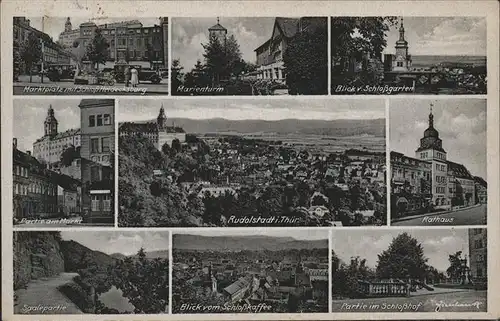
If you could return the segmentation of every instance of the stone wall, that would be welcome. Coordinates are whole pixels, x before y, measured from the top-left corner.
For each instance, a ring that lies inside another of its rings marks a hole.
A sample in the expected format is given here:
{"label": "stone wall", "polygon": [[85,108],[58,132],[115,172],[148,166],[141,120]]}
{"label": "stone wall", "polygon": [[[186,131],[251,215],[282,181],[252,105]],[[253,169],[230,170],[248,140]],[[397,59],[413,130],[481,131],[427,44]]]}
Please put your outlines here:
{"label": "stone wall", "polygon": [[33,231],[21,232],[14,232],[13,247],[14,269],[14,289],[24,288],[32,279],[37,279],[57,275],[64,271],[64,260],[60,249],[58,232],[37,232]]}

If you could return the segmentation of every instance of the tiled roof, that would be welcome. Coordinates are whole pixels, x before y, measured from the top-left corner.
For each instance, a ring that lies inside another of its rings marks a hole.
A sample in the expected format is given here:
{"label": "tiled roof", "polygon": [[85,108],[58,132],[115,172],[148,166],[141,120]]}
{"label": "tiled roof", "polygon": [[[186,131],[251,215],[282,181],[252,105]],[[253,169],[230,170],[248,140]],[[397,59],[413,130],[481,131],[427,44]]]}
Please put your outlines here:
{"label": "tiled roof", "polygon": [[217,24],[209,28],[208,30],[227,30],[227,29],[218,23]]}
{"label": "tiled roof", "polygon": [[242,277],[230,285],[223,289],[227,292],[227,293],[231,295],[239,291],[240,290],[245,288],[248,287],[251,281],[251,277],[247,276],[246,277]]}
{"label": "tiled roof", "polygon": [[79,105],[77,105],[81,108],[91,107],[108,106],[114,106],[114,99],[82,99]]}
{"label": "tiled roof", "polygon": [[70,129],[63,132],[58,133],[54,136],[44,136],[36,140],[35,143],[36,143],[47,140],[55,140],[71,136],[79,135],[80,134],[80,130],[79,128],[77,129]]}
{"label": "tiled roof", "polygon": [[473,180],[474,179],[470,173],[464,165],[456,163],[451,161],[447,161],[448,165],[448,170],[453,172],[453,176],[454,176],[458,178],[469,179]]}
{"label": "tiled roof", "polygon": [[285,37],[290,38],[294,36],[298,32],[299,22],[300,18],[294,18],[276,17],[276,22],[280,28],[282,30]]}

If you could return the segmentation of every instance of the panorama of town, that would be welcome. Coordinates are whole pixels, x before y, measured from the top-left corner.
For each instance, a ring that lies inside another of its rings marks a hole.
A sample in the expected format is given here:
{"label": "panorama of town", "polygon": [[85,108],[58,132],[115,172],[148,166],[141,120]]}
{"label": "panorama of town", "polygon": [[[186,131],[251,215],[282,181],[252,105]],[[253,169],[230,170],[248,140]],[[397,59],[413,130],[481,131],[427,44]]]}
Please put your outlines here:
{"label": "panorama of town", "polygon": [[268,235],[189,235],[177,234],[173,235],[172,313],[291,313],[328,312],[328,240],[325,231],[313,231],[319,235],[324,234],[325,238],[299,239],[300,233],[291,237]]}
{"label": "panorama of town", "polygon": [[[385,225],[387,215],[385,137],[385,122],[384,118],[364,119],[312,120],[281,119],[276,121],[212,119],[168,119],[168,110],[174,108],[171,101],[155,108],[153,101],[147,108],[144,102],[132,103],[137,109],[131,110],[131,118],[137,118],[135,113],[140,110],[157,116],[155,120],[119,122],[119,226],[340,226]],[[374,103],[377,115],[384,115],[383,103]],[[124,104],[122,110],[129,108]]]}

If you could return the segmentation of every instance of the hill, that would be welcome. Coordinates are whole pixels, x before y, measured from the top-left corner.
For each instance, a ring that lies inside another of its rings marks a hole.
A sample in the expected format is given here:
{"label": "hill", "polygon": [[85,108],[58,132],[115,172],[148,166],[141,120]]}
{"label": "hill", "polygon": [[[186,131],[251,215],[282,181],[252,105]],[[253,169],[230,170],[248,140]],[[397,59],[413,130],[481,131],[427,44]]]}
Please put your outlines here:
{"label": "hill", "polygon": [[173,236],[173,245],[176,250],[214,250],[229,251],[248,250],[252,251],[263,250],[269,250],[273,251],[295,249],[304,249],[327,248],[329,243],[326,238],[323,240],[299,240],[289,237],[252,236],[205,236],[185,234],[178,234]]}
{"label": "hill", "polygon": [[88,248],[72,240],[67,241],[60,241],[61,251],[63,255],[65,264],[65,270],[68,272],[76,272],[80,268],[84,261],[90,260],[94,262],[101,267],[112,265],[116,262],[116,258],[99,251],[95,251]]}
{"label": "hill", "polygon": [[378,137],[385,137],[385,119],[358,119],[318,120],[284,119],[275,121],[257,120],[230,120],[221,118],[207,119],[169,118],[177,126],[181,127],[188,133],[209,133],[226,132],[249,133],[262,132],[266,133],[289,134],[295,133],[302,134],[310,134],[336,136],[343,137],[347,136],[368,135],[372,135]]}

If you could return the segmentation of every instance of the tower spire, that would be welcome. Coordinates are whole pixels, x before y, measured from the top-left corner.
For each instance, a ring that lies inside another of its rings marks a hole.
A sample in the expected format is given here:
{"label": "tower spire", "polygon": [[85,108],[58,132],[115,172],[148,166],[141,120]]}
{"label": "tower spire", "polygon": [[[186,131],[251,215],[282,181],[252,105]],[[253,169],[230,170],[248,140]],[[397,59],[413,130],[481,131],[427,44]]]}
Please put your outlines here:
{"label": "tower spire", "polygon": [[217,24],[219,24],[219,20],[220,20],[218,16],[217,18]]}
{"label": "tower spire", "polygon": [[400,40],[403,41],[404,41],[404,18],[401,18],[401,22],[399,30],[400,36]]}
{"label": "tower spire", "polygon": [[429,127],[432,128],[433,128],[433,116],[434,118],[432,111],[433,105],[431,102],[430,107],[429,122]]}

